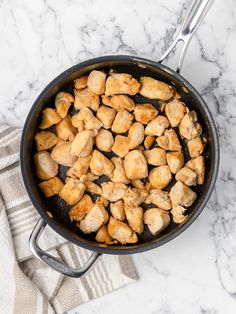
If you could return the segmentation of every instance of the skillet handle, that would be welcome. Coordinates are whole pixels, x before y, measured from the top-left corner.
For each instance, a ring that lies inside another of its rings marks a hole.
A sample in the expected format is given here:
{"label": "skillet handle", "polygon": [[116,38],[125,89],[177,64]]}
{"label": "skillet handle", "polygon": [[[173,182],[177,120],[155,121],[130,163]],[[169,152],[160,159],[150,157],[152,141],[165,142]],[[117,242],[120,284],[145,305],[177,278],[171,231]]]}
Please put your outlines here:
{"label": "skillet handle", "polygon": [[160,63],[164,61],[167,57],[174,49],[178,42],[182,41],[183,42],[183,46],[180,57],[178,63],[176,72],[180,73],[183,63],[183,62],[187,49],[192,37],[203,20],[209,9],[214,1],[215,0],[193,0],[187,12],[184,20],[181,26],[179,31],[174,39],[172,43],[165,53],[162,56],[159,60]]}
{"label": "skillet handle", "polygon": [[71,267],[60,261],[53,256],[48,253],[44,251],[39,247],[37,243],[39,238],[43,231],[46,225],[46,223],[40,218],[32,232],[29,239],[29,243],[32,253],[39,259],[46,264],[51,267],[58,272],[64,275],[76,278],[78,278],[86,274],[92,267],[96,261],[102,254],[100,253],[94,252],[83,266],[77,269]]}

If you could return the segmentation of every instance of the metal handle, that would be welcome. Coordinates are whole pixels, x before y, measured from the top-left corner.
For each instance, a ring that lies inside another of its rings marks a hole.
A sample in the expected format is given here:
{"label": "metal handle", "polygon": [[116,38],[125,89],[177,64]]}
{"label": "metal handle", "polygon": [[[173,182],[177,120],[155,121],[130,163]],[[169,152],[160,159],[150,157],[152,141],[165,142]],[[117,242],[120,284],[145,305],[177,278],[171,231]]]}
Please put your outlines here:
{"label": "metal handle", "polygon": [[178,74],[181,70],[183,62],[187,49],[192,37],[200,25],[212,4],[214,0],[193,0],[186,14],[186,16],[182,24],[180,29],[172,43],[165,53],[162,56],[159,60],[160,63],[163,62],[170,53],[174,49],[178,42],[182,41],[184,43],[178,63],[176,72],[177,70]]}
{"label": "metal handle", "polygon": [[92,267],[96,261],[101,255],[101,253],[94,252],[83,266],[78,269],[75,269],[67,265],[61,261],[60,261],[53,256],[44,251],[39,247],[37,243],[39,238],[43,231],[46,225],[46,223],[41,219],[39,219],[29,238],[29,243],[32,253],[43,262],[54,269],[58,272],[64,275],[76,278],[78,278],[86,274]]}

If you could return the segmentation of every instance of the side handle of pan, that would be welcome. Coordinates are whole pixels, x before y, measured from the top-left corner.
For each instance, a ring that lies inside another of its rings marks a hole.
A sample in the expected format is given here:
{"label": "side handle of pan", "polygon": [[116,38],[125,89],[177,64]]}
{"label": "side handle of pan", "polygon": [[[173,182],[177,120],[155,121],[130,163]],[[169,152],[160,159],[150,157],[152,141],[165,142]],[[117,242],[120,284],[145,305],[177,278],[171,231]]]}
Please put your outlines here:
{"label": "side handle of pan", "polygon": [[183,46],[177,67],[177,70],[178,74],[181,70],[183,62],[187,49],[192,37],[197,29],[200,25],[208,11],[214,1],[215,0],[193,0],[186,14],[186,16],[177,34],[172,43],[165,53],[162,56],[159,60],[160,63],[164,61],[167,57],[173,50],[177,44],[177,43],[182,41],[183,42]]}
{"label": "side handle of pan", "polygon": [[29,243],[32,253],[43,262],[58,272],[67,276],[78,278],[84,275],[90,270],[101,254],[101,253],[94,252],[83,266],[77,269],[71,267],[60,261],[53,256],[46,252],[41,249],[38,245],[38,240],[44,229],[46,225],[46,224],[41,218],[37,223],[30,236]]}

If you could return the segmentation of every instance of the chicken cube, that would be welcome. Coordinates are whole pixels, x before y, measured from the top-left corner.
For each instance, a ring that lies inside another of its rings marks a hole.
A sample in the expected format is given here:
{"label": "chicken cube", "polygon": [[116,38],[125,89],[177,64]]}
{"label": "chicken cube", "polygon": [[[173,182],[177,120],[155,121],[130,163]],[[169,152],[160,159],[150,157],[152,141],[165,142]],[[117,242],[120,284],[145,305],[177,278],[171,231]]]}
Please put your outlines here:
{"label": "chicken cube", "polygon": [[137,104],[135,107],[134,112],[135,120],[143,124],[147,124],[157,116],[158,112],[159,111],[150,104]]}
{"label": "chicken cube", "polygon": [[124,162],[124,166],[127,178],[131,180],[142,179],[147,177],[148,175],[148,171],[147,162],[142,152],[138,150],[134,150],[129,152],[128,153],[125,157]]}
{"label": "chicken cube", "polygon": [[114,109],[118,111],[124,109],[128,110],[126,111],[130,111],[134,110],[135,106],[135,104],[134,102],[131,98],[126,95],[116,95],[111,97],[111,104]]}
{"label": "chicken cube", "polygon": [[60,115],[53,109],[51,108],[45,108],[42,113],[42,120],[39,126],[40,129],[46,129],[52,126],[53,125],[58,123],[61,119]]}
{"label": "chicken cube", "polygon": [[115,139],[114,143],[112,147],[112,151],[118,156],[122,158],[129,152],[129,138],[125,136],[119,135],[118,134],[115,138]]}
{"label": "chicken cube", "polygon": [[77,129],[73,126],[71,122],[71,118],[70,115],[68,115],[60,121],[56,126],[56,133],[59,139],[65,141],[72,141],[75,137],[76,132],[77,134]]}
{"label": "chicken cube", "polygon": [[78,89],[83,89],[87,87],[88,76],[83,76],[74,80],[74,85],[75,89],[80,90]]}
{"label": "chicken cube", "polygon": [[98,134],[95,138],[95,143],[98,148],[102,151],[109,152],[111,152],[114,141],[112,133],[108,130],[102,128],[102,129],[99,130]]}
{"label": "chicken cube", "polygon": [[62,189],[64,185],[62,181],[57,177],[55,177],[40,183],[39,182],[39,186],[45,196],[48,198],[54,195],[59,194]]}
{"label": "chicken cube", "polygon": [[134,187],[140,189],[145,189],[145,185],[143,181],[139,179],[135,180],[131,180],[133,181],[131,182]]}
{"label": "chicken cube", "polygon": [[157,80],[151,77],[141,77],[140,79],[141,87],[139,93],[143,96],[151,99],[168,100],[173,96],[173,91],[170,85],[167,84],[163,82]]}
{"label": "chicken cube", "polygon": [[186,166],[193,170],[196,173],[197,177],[197,184],[202,185],[204,183],[205,175],[205,160],[204,156],[201,156],[194,158],[190,160],[186,163]]}
{"label": "chicken cube", "polygon": [[143,218],[143,208],[139,207],[130,207],[126,206],[124,207],[127,220],[129,225],[133,230],[139,234],[141,234],[142,233],[144,229]]}
{"label": "chicken cube", "polygon": [[93,111],[97,111],[100,101],[99,96],[87,88],[80,90],[74,90],[75,98],[74,105],[75,109],[79,110],[87,107],[93,110]]}
{"label": "chicken cube", "polygon": [[184,163],[184,156],[182,152],[168,152],[166,155],[167,161],[168,167],[169,165],[170,171],[174,174],[175,174],[183,167]]}
{"label": "chicken cube", "polygon": [[90,164],[90,168],[92,173],[99,176],[105,175],[109,177],[110,178],[112,177],[114,170],[114,166],[112,162],[106,157],[103,154],[96,150],[94,150],[92,154],[92,156]]}
{"label": "chicken cube", "polygon": [[71,168],[67,171],[67,176],[75,178],[79,178],[87,173],[88,171],[91,159],[91,156],[86,156],[88,157],[80,157],[73,163]]}
{"label": "chicken cube", "polygon": [[113,163],[115,167],[113,175],[111,179],[114,183],[120,183],[129,184],[130,181],[128,179],[126,175],[126,173],[124,169],[123,160],[121,158],[117,157],[112,157],[111,160]]}
{"label": "chicken cube", "polygon": [[116,115],[116,110],[112,108],[109,108],[105,106],[100,106],[97,111],[97,117],[102,123],[104,128],[107,129],[111,128],[111,127]]}
{"label": "chicken cube", "polygon": [[113,132],[118,133],[123,133],[127,132],[132,124],[133,119],[134,119],[133,115],[128,112],[128,111],[124,109],[119,111],[118,112],[114,120],[111,128]]}
{"label": "chicken cube", "polygon": [[195,186],[197,182],[197,176],[195,172],[188,167],[186,166],[185,166],[177,172],[175,176],[176,180],[179,181],[183,182],[185,185],[190,186]]}
{"label": "chicken cube", "polygon": [[153,136],[146,136],[145,140],[144,141],[144,146],[146,150],[149,150],[154,142],[155,141],[155,137]]}
{"label": "chicken cube", "polygon": [[60,192],[59,195],[62,199],[70,205],[73,205],[79,201],[82,197],[84,193],[86,187],[84,183],[81,182],[77,179],[71,178],[67,178],[64,186]]}
{"label": "chicken cube", "polygon": [[145,129],[145,135],[154,136],[160,136],[164,133],[165,129],[169,127],[169,123],[167,118],[161,115],[158,115],[157,117],[148,123]]}
{"label": "chicken cube", "polygon": [[88,89],[95,93],[95,94],[100,95],[104,94],[105,90],[106,75],[104,72],[96,70],[92,70],[88,76],[87,85]]}
{"label": "chicken cube", "polygon": [[141,123],[137,122],[135,122],[130,128],[128,132],[129,144],[129,148],[130,150],[135,148],[142,143],[142,142],[144,138],[144,127]]}
{"label": "chicken cube", "polygon": [[125,205],[129,207],[137,207],[142,203],[143,203],[148,195],[148,191],[147,191],[144,189],[132,188],[128,188],[123,198]]}
{"label": "chicken cube", "polygon": [[55,102],[56,112],[59,114],[62,119],[66,117],[69,109],[71,105],[72,102],[74,102],[74,98],[70,93],[64,92],[60,92],[56,95]]}
{"label": "chicken cube", "polygon": [[77,160],[77,157],[72,155],[71,152],[71,150],[72,142],[68,141],[67,142],[61,141],[54,147],[51,153],[51,157],[59,164],[65,166],[71,167],[73,163]]}
{"label": "chicken cube", "polygon": [[112,217],[111,216],[108,225],[108,232],[110,236],[114,239],[118,240],[121,244],[134,243],[138,242],[138,238],[135,232],[125,223],[115,219]]}
{"label": "chicken cube", "polygon": [[187,209],[181,206],[175,206],[177,207],[173,207],[173,210],[172,208],[171,213],[173,217],[173,221],[178,224],[179,224],[185,221],[187,217],[187,215],[184,215],[184,214]]}
{"label": "chicken cube", "polygon": [[123,198],[128,187],[125,184],[121,183],[108,182],[104,182],[101,184],[102,188],[102,195],[103,197],[111,202],[115,202],[122,199]]}
{"label": "chicken cube", "polygon": [[107,229],[107,225],[103,225],[97,232],[95,239],[97,242],[102,243],[109,244],[113,244],[117,242],[117,241],[112,239],[112,238],[109,234]]}
{"label": "chicken cube", "polygon": [[186,113],[179,125],[179,131],[181,135],[182,136],[187,139],[189,140],[196,137],[201,135],[202,131],[202,129],[201,125],[197,122],[198,120],[197,115],[195,111],[190,111]]}
{"label": "chicken cube", "polygon": [[47,131],[41,131],[36,134],[34,138],[36,143],[37,150],[40,151],[46,150],[51,148],[57,144],[57,137],[53,132]]}
{"label": "chicken cube", "polygon": [[114,203],[110,203],[110,210],[113,217],[117,220],[124,221],[125,219],[124,203],[123,200],[120,200]]}
{"label": "chicken cube", "polygon": [[98,130],[102,127],[102,123],[99,119],[94,116],[92,111],[88,108],[82,108],[79,112],[72,117],[72,121],[73,125],[78,125],[79,120],[80,121],[83,121],[84,128],[88,130],[92,130],[96,129]]}
{"label": "chicken cube", "polygon": [[162,190],[163,189],[170,183],[172,179],[172,175],[168,166],[166,165],[162,166],[161,166],[153,168],[150,172],[148,177],[152,187]]}
{"label": "chicken cube", "polygon": [[97,130],[84,130],[76,135],[76,136],[72,143],[71,148],[71,154],[74,156],[81,157],[85,157],[91,154],[93,148],[94,140],[94,136],[98,135],[97,134]]}
{"label": "chicken cube", "polygon": [[107,95],[103,95],[101,96],[102,100],[102,103],[107,106],[110,107],[112,107],[111,101],[111,97],[105,96]]}
{"label": "chicken cube", "polygon": [[41,151],[37,153],[34,156],[35,169],[37,177],[42,180],[47,180],[52,178],[56,176],[58,172],[58,166],[57,162],[53,160],[49,153],[46,151]]}
{"label": "chicken cube", "polygon": [[151,189],[149,192],[149,194],[145,200],[145,204],[153,204],[160,208],[164,210],[170,210],[172,206],[171,201],[169,195],[169,193],[158,189]]}
{"label": "chicken cube", "polygon": [[165,131],[164,135],[161,136],[156,139],[157,145],[166,150],[175,151],[181,151],[182,148],[177,135],[175,131],[173,129],[169,129]]}
{"label": "chicken cube", "polygon": [[165,106],[165,113],[170,123],[171,127],[177,127],[183,118],[186,112],[186,105],[182,102],[177,99],[173,99],[172,101],[168,102]]}
{"label": "chicken cube", "polygon": [[156,147],[152,149],[144,151],[144,154],[146,158],[148,164],[156,166],[159,166],[166,165],[166,152],[165,150],[161,148]]}
{"label": "chicken cube", "polygon": [[85,181],[86,189],[86,191],[91,193],[92,194],[100,195],[102,194],[102,190],[100,186],[97,184],[91,181]]}
{"label": "chicken cube", "polygon": [[162,231],[169,225],[170,221],[170,217],[168,211],[163,210],[159,208],[151,208],[147,210],[146,210],[144,214],[144,223],[147,224],[148,227],[150,231],[153,235],[156,235]]}
{"label": "chicken cube", "polygon": [[125,73],[113,73],[107,78],[106,83],[105,96],[110,96],[118,94],[121,94],[134,95],[138,93],[140,87],[140,83],[129,74]]}
{"label": "chicken cube", "polygon": [[169,194],[172,204],[173,207],[180,206],[188,207],[192,205],[195,200],[197,196],[198,195],[187,186],[183,183],[179,181],[175,183],[175,184],[171,189]]}
{"label": "chicken cube", "polygon": [[78,203],[77,203],[71,208],[69,212],[70,220],[73,221],[73,220],[77,221],[81,221],[84,217],[90,210],[94,205],[94,204],[90,196],[86,194],[83,195],[83,196]]}
{"label": "chicken cube", "polygon": [[200,156],[203,152],[204,150],[204,146],[201,137],[198,136],[190,140],[188,140],[187,144],[190,157],[192,158]]}
{"label": "chicken cube", "polygon": [[85,130],[84,123],[82,120],[78,120],[76,116],[76,114],[71,117],[71,122],[73,126],[77,128],[78,133],[79,133]]}

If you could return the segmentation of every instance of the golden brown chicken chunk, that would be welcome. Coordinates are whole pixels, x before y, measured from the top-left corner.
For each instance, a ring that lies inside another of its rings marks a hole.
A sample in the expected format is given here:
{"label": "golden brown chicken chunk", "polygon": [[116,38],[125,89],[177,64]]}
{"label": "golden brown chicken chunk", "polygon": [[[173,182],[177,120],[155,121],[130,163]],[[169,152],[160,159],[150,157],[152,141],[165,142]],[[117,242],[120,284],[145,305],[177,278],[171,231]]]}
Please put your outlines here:
{"label": "golden brown chicken chunk", "polygon": [[168,210],[171,209],[172,206],[171,201],[169,195],[169,193],[158,189],[151,189],[148,196],[145,200],[145,204],[153,204],[160,208],[164,210]]}
{"label": "golden brown chicken chunk", "polygon": [[161,148],[156,147],[152,149],[144,151],[144,154],[146,158],[148,164],[156,166],[159,166],[166,165],[166,152],[165,150]]}
{"label": "golden brown chicken chunk", "polygon": [[40,151],[46,150],[51,148],[57,144],[57,137],[53,132],[47,131],[41,131],[36,134],[34,138],[36,143],[37,150]]}
{"label": "golden brown chicken chunk", "polygon": [[102,195],[103,197],[111,202],[115,202],[122,199],[124,196],[127,189],[127,187],[125,184],[121,183],[108,182],[104,182],[101,184],[102,188]]}
{"label": "golden brown chicken chunk", "polygon": [[188,141],[187,144],[190,157],[192,158],[200,156],[203,152],[204,150],[204,146],[201,137],[198,136]]}
{"label": "golden brown chicken chunk", "polygon": [[114,120],[111,128],[113,132],[119,133],[123,133],[127,132],[132,124],[133,119],[134,119],[133,115],[128,112],[127,110],[123,109],[119,111],[118,112]]}
{"label": "golden brown chicken chunk", "polygon": [[125,136],[119,135],[118,134],[115,138],[115,141],[112,147],[112,151],[118,156],[122,158],[129,152],[129,138]]}
{"label": "golden brown chicken chunk", "polygon": [[109,234],[107,229],[107,225],[103,225],[97,232],[96,237],[95,236],[96,241],[100,243],[111,244],[117,243],[117,241],[112,239],[112,238]]}
{"label": "golden brown chicken chunk", "polygon": [[137,122],[135,122],[129,129],[128,133],[129,143],[129,148],[130,150],[135,148],[142,143],[142,142],[144,138],[144,127],[141,123]]}
{"label": "golden brown chicken chunk", "polygon": [[131,182],[134,187],[140,189],[145,189],[145,185],[143,181],[139,179],[135,180],[132,180]]}
{"label": "golden brown chicken chunk", "polygon": [[77,203],[71,208],[69,212],[70,220],[73,221],[73,220],[77,221],[81,221],[88,212],[94,205],[94,204],[90,196],[86,194],[83,195],[83,196],[78,203]]}
{"label": "golden brown chicken chunk", "polygon": [[60,92],[56,95],[55,102],[56,111],[60,116],[61,118],[65,118],[67,114],[72,102],[74,102],[74,98],[70,93],[64,92]]}
{"label": "golden brown chicken chunk", "polygon": [[59,194],[62,189],[64,185],[62,181],[57,177],[55,177],[45,181],[44,181],[40,183],[39,182],[39,186],[43,193],[47,198],[57,194]]}
{"label": "golden brown chicken chunk", "polygon": [[143,203],[148,195],[148,191],[147,191],[144,189],[132,188],[128,188],[123,198],[125,205],[129,207],[137,207],[142,203]]}
{"label": "golden brown chicken chunk", "polygon": [[126,206],[124,207],[127,220],[129,225],[133,230],[139,234],[141,234],[142,233],[144,229],[143,218],[143,208],[141,207],[130,207]]}
{"label": "golden brown chicken chunk", "polygon": [[135,120],[143,124],[147,124],[157,116],[158,112],[158,110],[154,108],[151,104],[137,104],[135,107],[134,112]]}
{"label": "golden brown chicken chunk", "polygon": [[102,123],[104,128],[107,129],[111,128],[111,127],[116,115],[116,110],[112,108],[109,108],[105,106],[100,106],[97,111],[97,117]]}
{"label": "golden brown chicken chunk", "polygon": [[92,130],[96,129],[98,130],[102,127],[102,123],[99,119],[95,117],[92,111],[88,108],[82,108],[79,112],[72,117],[73,123],[73,125],[78,125],[79,120],[80,121],[83,121],[84,128],[88,130]]}
{"label": "golden brown chicken chunk", "polygon": [[165,131],[164,135],[161,136],[156,139],[158,146],[166,150],[175,151],[181,151],[182,148],[181,147],[178,137],[176,133],[173,129],[169,129]]}
{"label": "golden brown chicken chunk", "polygon": [[72,142],[68,141],[67,142],[61,141],[54,147],[51,153],[51,157],[59,164],[61,165],[70,167],[76,161],[77,157],[72,155],[71,152],[71,150]]}
{"label": "golden brown chicken chunk", "polygon": [[157,80],[151,77],[141,77],[140,81],[141,83],[141,87],[139,93],[143,96],[152,99],[166,100],[170,99],[173,95],[173,91],[171,87],[167,84],[163,82]]}
{"label": "golden brown chicken chunk", "polygon": [[34,159],[36,174],[39,179],[43,180],[47,180],[52,178],[56,176],[58,172],[58,166],[57,162],[55,162],[47,151],[40,151],[34,155]]}
{"label": "golden brown chicken chunk", "polygon": [[70,205],[73,205],[79,201],[82,197],[84,193],[86,187],[84,183],[81,182],[77,179],[71,178],[67,178],[65,182],[65,184],[61,191],[60,190],[59,196],[63,199]]}
{"label": "golden brown chicken chunk", "polygon": [[91,181],[87,180],[86,182],[85,180],[86,187],[86,191],[90,192],[92,194],[100,195],[102,194],[102,190],[100,186],[97,184]]}
{"label": "golden brown chicken chunk", "polygon": [[146,136],[146,137],[144,141],[144,146],[146,150],[149,150],[153,143],[154,143],[155,139],[155,137],[153,136]]}
{"label": "golden brown chicken chunk", "polygon": [[164,133],[165,129],[169,127],[169,123],[167,118],[161,115],[158,115],[157,117],[147,124],[147,125],[145,129],[145,134],[151,136],[160,136]]}
{"label": "golden brown chicken chunk", "polygon": [[187,215],[184,215],[184,214],[187,209],[181,206],[175,206],[177,207],[173,207],[173,210],[172,208],[171,212],[173,219],[173,221],[178,224],[179,224],[185,221],[187,217]]}
{"label": "golden brown chicken chunk", "polygon": [[94,138],[97,134],[97,130],[84,130],[76,135],[76,136],[72,143],[71,148],[71,154],[74,156],[81,157],[85,157],[91,154],[94,142]]}
{"label": "golden brown chicken chunk", "polygon": [[179,125],[179,124],[183,118],[186,112],[186,105],[182,102],[176,99],[171,100],[173,101],[168,102],[165,106],[165,113],[170,123],[171,127],[175,127]]}
{"label": "golden brown chicken chunk", "polygon": [[124,166],[126,174],[128,179],[133,180],[145,178],[148,176],[148,170],[147,163],[146,159],[141,151],[137,150],[135,150],[128,152],[128,153],[125,157],[124,162]]}
{"label": "golden brown chicken chunk", "polygon": [[153,168],[150,172],[148,177],[152,187],[159,189],[163,189],[170,183],[172,179],[172,175],[168,166],[166,165],[162,166],[161,166]]}
{"label": "golden brown chicken chunk", "polygon": [[112,157],[111,160],[113,163],[115,167],[113,175],[111,179],[114,183],[120,183],[129,184],[130,181],[128,179],[126,175],[126,173],[124,169],[123,160],[121,158],[117,157]]}
{"label": "golden brown chicken chunk", "polygon": [[67,176],[75,178],[79,178],[83,175],[85,175],[88,171],[91,159],[91,156],[86,156],[88,157],[80,157],[73,163],[71,168],[67,171]]}
{"label": "golden brown chicken chunk", "polygon": [[199,157],[194,158],[190,160],[186,163],[186,166],[193,170],[197,175],[197,184],[202,185],[204,183],[205,175],[205,158],[203,156],[199,156]]}
{"label": "golden brown chicken chunk", "polygon": [[83,76],[74,80],[74,85],[75,89],[80,90],[78,89],[83,89],[87,87],[88,76]]}
{"label": "golden brown chicken chunk", "polygon": [[168,167],[169,165],[170,171],[174,174],[175,174],[183,167],[184,163],[184,156],[182,152],[168,152],[166,155],[167,161]]}
{"label": "golden brown chicken chunk", "polygon": [[178,171],[175,176],[176,180],[179,181],[183,182],[185,185],[190,186],[195,186],[197,181],[197,176],[195,172],[185,165],[185,166]]}
{"label": "golden brown chicken chunk", "polygon": [[133,100],[129,97],[126,95],[116,95],[111,97],[111,103],[112,107],[118,111],[124,109],[128,110],[126,111],[130,111],[134,110],[135,106],[135,104]]}
{"label": "golden brown chicken chunk", "polygon": [[99,130],[98,134],[95,138],[95,143],[98,148],[102,151],[109,152],[111,152],[114,141],[112,133],[108,130],[102,128],[102,129]]}
{"label": "golden brown chicken chunk", "polygon": [[60,115],[53,109],[51,108],[45,108],[42,113],[42,120],[39,126],[40,129],[46,129],[59,122],[61,119]]}
{"label": "golden brown chicken chunk", "polygon": [[74,90],[75,97],[74,106],[77,110],[87,107],[93,110],[93,111],[97,111],[100,101],[99,96],[87,88],[80,90]]}
{"label": "golden brown chicken chunk", "polygon": [[195,200],[197,196],[197,194],[184,184],[181,182],[179,181],[175,183],[175,184],[171,189],[169,194],[172,204],[173,207],[175,207],[179,205],[182,206],[188,207],[192,205]]}
{"label": "golden brown chicken chunk", "polygon": [[92,173],[99,176],[104,175],[108,176],[110,178],[112,177],[114,169],[114,165],[113,164],[110,160],[97,150],[94,150],[92,154],[92,156],[90,164],[90,168]]}
{"label": "golden brown chicken chunk", "polygon": [[139,90],[140,86],[140,83],[129,74],[123,73],[113,73],[107,78],[106,83],[105,95],[108,96],[119,94],[135,95]]}
{"label": "golden brown chicken chunk", "polygon": [[78,133],[79,133],[85,130],[84,123],[82,120],[78,120],[76,114],[71,117],[71,122],[74,127],[77,128]]}
{"label": "golden brown chicken chunk", "polygon": [[65,141],[72,141],[75,137],[76,132],[77,134],[77,129],[73,126],[71,122],[71,118],[70,115],[68,115],[60,121],[56,126],[56,133],[58,137],[58,139]]}
{"label": "golden brown chicken chunk", "polygon": [[111,216],[108,225],[108,232],[110,236],[114,239],[118,240],[121,244],[134,243],[138,242],[138,238],[135,232],[125,223],[115,219],[112,217]]}
{"label": "golden brown chicken chunk", "polygon": [[124,204],[123,200],[120,200],[114,203],[110,203],[110,210],[113,217],[118,220],[123,221],[125,220],[125,217]]}
{"label": "golden brown chicken chunk", "polygon": [[153,235],[156,235],[166,228],[169,225],[170,221],[170,217],[168,212],[159,208],[151,208],[147,210],[146,210],[144,214],[144,223],[147,224],[148,227],[150,231]]}
{"label": "golden brown chicken chunk", "polygon": [[88,89],[89,89],[93,92],[98,95],[100,95],[104,94],[105,90],[106,75],[105,73],[101,71],[93,70],[93,72],[92,70],[88,76],[87,85]]}
{"label": "golden brown chicken chunk", "polygon": [[197,115],[195,111],[190,111],[186,113],[179,125],[179,131],[181,135],[182,136],[187,139],[189,140],[198,136],[201,135],[202,131],[202,129],[201,125],[197,122],[198,120]]}

